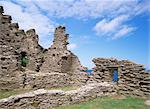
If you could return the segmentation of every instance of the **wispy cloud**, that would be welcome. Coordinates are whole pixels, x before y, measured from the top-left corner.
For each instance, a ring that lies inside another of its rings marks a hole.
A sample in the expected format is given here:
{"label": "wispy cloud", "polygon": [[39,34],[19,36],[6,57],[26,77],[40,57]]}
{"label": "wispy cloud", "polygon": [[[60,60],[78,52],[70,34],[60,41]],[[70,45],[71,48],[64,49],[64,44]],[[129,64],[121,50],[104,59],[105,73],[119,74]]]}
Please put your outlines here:
{"label": "wispy cloud", "polygon": [[[118,9],[114,11],[113,9],[113,12],[115,12],[115,16],[110,15],[110,17],[106,16],[100,20],[100,21],[96,23],[95,27],[93,28],[97,35],[100,36],[104,36],[109,39],[114,39],[112,40],[116,39],[126,36],[130,35],[129,34],[137,29],[137,27],[131,26],[128,22],[134,18],[136,16],[143,13],[148,11],[149,13],[150,11],[150,9],[149,2],[148,2],[145,0],[142,2],[141,2],[137,0],[126,1],[121,0],[119,1],[126,4],[121,6],[123,7],[118,7]],[[116,4],[118,3],[116,0]]]}
{"label": "wispy cloud", "polygon": [[121,15],[123,16],[119,16],[111,20],[104,19],[98,22],[94,28],[94,29],[97,33],[98,34],[107,34],[109,32],[115,32],[119,27],[120,29],[120,27],[128,18],[128,16],[126,15]]}
{"label": "wispy cloud", "polygon": [[104,19],[100,21],[95,25],[94,30],[96,31],[97,35],[103,36],[113,39],[117,39],[126,35],[136,29],[134,28],[136,27],[130,27],[125,24],[125,23],[129,18],[129,16],[127,15],[123,15],[119,16],[111,20]]}
{"label": "wispy cloud", "polygon": [[[5,13],[12,15],[14,23],[15,22],[19,22],[20,26],[20,28],[26,29],[26,30],[30,28],[35,28],[40,36],[41,41],[43,37],[48,36],[53,32],[54,28],[57,24],[58,23],[51,19],[58,18],[76,18],[81,20],[86,19],[99,19],[99,20],[95,25],[94,29],[98,35],[103,34],[110,36],[111,34],[113,38],[114,37],[119,38],[124,35],[118,32],[124,30],[128,28],[128,31],[126,30],[126,35],[134,30],[132,26],[128,26],[127,21],[131,19],[135,16],[150,10],[147,0],[143,0],[141,3],[141,0],[0,0],[0,5],[3,5],[5,9]],[[117,31],[115,30],[118,29]]]}
{"label": "wispy cloud", "polygon": [[129,12],[136,7],[137,4],[138,6],[138,1],[140,0],[41,0],[37,0],[33,2],[40,7],[38,8],[40,8],[48,13],[49,16],[53,16],[61,18],[64,17],[64,18],[69,17],[84,18],[103,18],[104,16],[113,17],[126,12]]}
{"label": "wispy cloud", "polygon": [[136,29],[135,27],[131,27],[123,26],[125,27],[121,27],[123,28],[121,29],[117,32],[116,32],[112,38],[113,39],[117,39],[121,37],[123,37],[130,33]]}
{"label": "wispy cloud", "polygon": [[[40,42],[44,42],[42,40],[46,38],[47,35],[47,39],[49,37],[54,30],[55,23],[47,17],[47,16],[40,12],[38,8],[33,4],[28,5],[28,7],[23,7],[23,6],[12,2],[6,1],[0,1],[0,5],[3,5],[4,6],[5,14],[8,14],[12,16],[13,22],[18,22],[19,24],[20,29],[24,29],[27,30],[32,28],[36,29],[37,34],[40,36]],[[46,46],[50,45],[50,42],[46,45]],[[44,45],[44,43],[41,44]]]}

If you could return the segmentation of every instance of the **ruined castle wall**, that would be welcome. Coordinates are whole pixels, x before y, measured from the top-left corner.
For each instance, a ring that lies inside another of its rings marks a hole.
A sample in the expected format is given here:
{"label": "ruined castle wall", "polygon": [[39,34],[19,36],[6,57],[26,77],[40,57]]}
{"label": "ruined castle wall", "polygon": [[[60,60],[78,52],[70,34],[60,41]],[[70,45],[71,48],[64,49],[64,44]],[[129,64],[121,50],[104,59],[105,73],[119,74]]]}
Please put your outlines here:
{"label": "ruined castle wall", "polygon": [[24,88],[30,89],[34,89],[47,88],[61,87],[70,86],[74,84],[71,82],[72,80],[70,76],[71,75],[69,75],[65,73],[55,73],[57,72],[51,73],[53,72],[49,73],[45,73],[39,72],[28,71],[24,74],[26,74],[26,76],[24,84]]}
{"label": "ruined castle wall", "polygon": [[45,55],[44,60],[45,60],[40,70],[41,72],[48,73],[52,72],[67,73],[73,74],[73,73],[78,71],[79,74],[79,70],[83,69],[84,68],[80,66],[82,66],[80,62],[77,57],[78,56],[76,56],[72,53],[70,52],[72,51],[67,50],[68,39],[69,35],[65,33],[66,31],[64,26],[60,26],[56,28],[54,35],[54,40],[52,45],[51,48],[50,47]]}
{"label": "ruined castle wall", "polygon": [[61,58],[61,62],[62,66],[61,67],[61,71],[64,73],[73,71],[72,68],[73,61],[72,60],[72,55],[70,53],[72,52],[68,52],[69,55],[64,56]]}
{"label": "ruined castle wall", "polygon": [[0,100],[0,108],[3,109],[40,109],[52,109],[59,106],[83,102],[89,100],[93,98],[110,95],[113,95],[117,93],[115,91],[113,85],[106,83],[99,83],[97,84],[90,84],[86,86],[82,86],[82,87],[76,90],[67,91],[55,90],[47,90],[41,89],[31,92],[15,96],[10,97],[5,99]]}
{"label": "ruined castle wall", "polygon": [[[18,59],[19,61],[19,52],[21,48],[21,44],[22,38],[24,35],[25,34],[23,30],[19,30],[18,24],[16,23],[11,23],[11,16],[7,15],[3,15],[3,7],[0,6],[0,89],[9,89],[18,88],[20,85],[20,78],[18,72],[15,72],[19,69],[18,65],[19,65]],[[19,35],[20,34],[22,35]]]}
{"label": "ruined castle wall", "polygon": [[61,62],[60,64],[61,57],[61,53],[64,51],[60,50],[62,51],[58,51],[54,49],[49,48],[51,49],[47,49],[49,50],[45,53],[44,57],[44,61],[40,69],[40,71],[44,73],[59,72],[61,73]]}
{"label": "ruined castle wall", "polygon": [[24,30],[19,29],[19,27],[17,23],[12,23],[11,20],[11,16],[3,14],[3,8],[4,7],[0,6],[0,89],[9,89],[18,88],[22,86],[22,82],[21,77],[22,79],[22,75],[21,73],[17,73],[21,70],[21,53],[22,51],[27,53],[27,55],[29,58],[29,66],[28,64],[27,68],[34,70],[37,68],[38,64],[42,63],[40,62],[42,61],[37,59],[39,59],[38,55],[41,50],[40,46],[38,44],[38,38],[34,30],[30,30],[25,33]]}
{"label": "ruined castle wall", "polygon": [[55,37],[54,38],[53,45],[50,47],[53,49],[60,49],[67,50],[67,44],[69,44],[68,41],[68,37],[69,37],[67,33],[66,35],[66,28],[63,26],[58,26],[55,30],[54,35]]}
{"label": "ruined castle wall", "polygon": [[[17,38],[17,34],[20,30],[16,29],[16,31],[11,28],[18,28],[16,23],[16,27],[12,26],[15,25],[11,23],[11,16],[5,15],[4,16],[1,12],[0,17],[0,57],[1,61],[0,59],[1,64],[0,77],[8,75],[6,76],[9,76],[7,77],[12,76],[11,73],[19,68],[17,68],[18,61],[17,63],[18,55],[18,51],[20,48],[19,44],[21,40],[21,37]],[[16,41],[15,38],[16,38],[18,39]],[[2,6],[1,9],[2,11]]]}
{"label": "ruined castle wall", "polygon": [[77,56],[72,53],[71,55],[72,61],[72,70],[77,71],[83,71],[87,69],[86,67],[82,66],[80,61]]}
{"label": "ruined castle wall", "polygon": [[[0,6],[0,60],[1,58],[0,65],[0,85],[0,89],[13,89],[21,87],[23,87],[27,84],[29,84],[33,87],[37,80],[37,84],[43,83],[43,79],[45,79],[48,81],[47,84],[44,80],[44,84],[43,87],[47,87],[51,85],[45,86],[49,83],[54,83],[53,80],[55,78],[41,76],[39,80],[37,79],[38,77],[35,79],[31,77],[32,78],[27,78],[26,74],[25,74],[27,70],[43,73],[62,73],[69,75],[68,74],[75,78],[80,72],[80,70],[84,69],[80,63],[78,57],[74,55],[71,51],[67,50],[68,39],[69,35],[67,34],[64,26],[58,26],[55,31],[53,45],[48,49],[43,49],[38,43],[38,36],[33,28],[25,32],[24,31],[24,30],[19,29],[19,27],[17,23],[11,23],[11,16],[7,15],[3,15],[3,7]],[[29,62],[25,68],[21,64],[22,58],[24,57],[27,56]],[[64,84],[62,81],[62,85],[67,85],[68,84],[74,81],[74,79],[68,80],[70,79],[63,78],[66,83],[67,84]],[[30,81],[33,79],[34,83]],[[59,84],[54,84],[59,86]],[[39,87],[41,87],[40,84]]]}
{"label": "ruined castle wall", "polygon": [[43,54],[44,49],[38,44],[39,39],[37,34],[36,33],[34,29],[31,29],[27,31],[26,34],[26,38],[24,38],[23,43],[24,43],[22,48],[25,49],[25,50],[27,53],[29,60],[29,62],[26,68],[34,71],[39,71],[40,69],[41,64],[42,64],[44,53]]}
{"label": "ruined castle wall", "polygon": [[63,55],[61,60],[62,66],[61,70],[62,68],[62,72],[66,73],[67,72],[71,72],[70,75],[75,75],[76,73],[79,74],[79,72],[86,69],[86,68],[82,66],[77,56],[72,53],[71,51],[67,51],[67,52],[63,54],[65,55]]}
{"label": "ruined castle wall", "polygon": [[65,32],[65,28],[64,26],[60,26],[58,27],[57,27],[54,34],[54,38],[53,45],[52,44],[51,48],[48,49],[47,53],[46,53],[44,58],[45,60],[40,70],[41,72],[48,73],[53,72],[57,72],[61,73],[62,71],[62,66],[66,65],[65,64],[64,61],[66,60],[68,62],[70,61],[65,59],[68,59],[68,57],[70,54],[70,53],[67,49],[67,37],[68,37]]}
{"label": "ruined castle wall", "polygon": [[142,65],[136,64],[132,62],[124,60],[123,61],[119,61],[116,59],[110,58],[108,59],[104,58],[96,58],[98,59],[93,59],[94,64],[95,62],[96,67],[94,68],[95,76],[93,77],[96,82],[101,82],[105,81],[109,82],[113,82],[113,70],[116,69],[118,70],[118,78],[119,80],[117,84],[116,82],[118,93],[123,94],[127,94],[139,96],[150,96],[150,74],[146,72],[145,71],[144,67]]}

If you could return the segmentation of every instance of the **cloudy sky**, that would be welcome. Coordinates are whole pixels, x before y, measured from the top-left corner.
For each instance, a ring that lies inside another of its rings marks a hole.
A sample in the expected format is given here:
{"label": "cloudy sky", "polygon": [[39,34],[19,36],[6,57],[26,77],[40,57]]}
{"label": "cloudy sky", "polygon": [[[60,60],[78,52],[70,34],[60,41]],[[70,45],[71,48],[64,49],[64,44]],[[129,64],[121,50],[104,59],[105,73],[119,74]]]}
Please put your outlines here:
{"label": "cloudy sky", "polygon": [[90,68],[93,66],[92,59],[98,57],[114,57],[120,59],[125,59],[133,61],[138,63],[143,64],[148,68],[150,68],[150,52],[150,48],[148,48],[149,44],[149,28],[150,20],[149,16],[150,12],[150,0],[0,0],[0,5],[4,5],[5,14],[8,14],[12,16],[12,22],[18,22],[20,29],[29,30],[27,29],[35,28],[40,38],[39,42],[43,47],[47,48],[51,45],[53,38],[53,34],[54,28],[60,25],[65,25],[70,36],[69,40],[70,44],[68,47],[71,51],[77,55],[81,61],[82,64]]}

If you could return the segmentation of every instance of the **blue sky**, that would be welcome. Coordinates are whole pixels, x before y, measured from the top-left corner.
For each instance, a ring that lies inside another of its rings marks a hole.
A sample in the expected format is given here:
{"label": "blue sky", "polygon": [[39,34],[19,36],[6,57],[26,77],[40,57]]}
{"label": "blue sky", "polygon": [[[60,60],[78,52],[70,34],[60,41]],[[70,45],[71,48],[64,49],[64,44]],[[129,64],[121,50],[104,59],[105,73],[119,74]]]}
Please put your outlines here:
{"label": "blue sky", "polygon": [[0,5],[3,5],[5,10],[5,14],[8,14],[12,16],[12,22],[18,22],[21,29],[27,30],[31,28],[35,28],[40,38],[40,43],[43,47],[48,48],[52,44],[54,28],[60,25],[65,25],[68,33],[71,35],[69,40],[70,44],[68,47],[70,50],[78,56],[82,64],[90,68],[94,66],[91,59],[101,57],[107,58],[114,57],[121,60],[121,59],[130,60],[145,65],[145,67],[150,68],[150,59],[149,36],[149,26],[150,20],[149,16],[150,12],[150,7],[149,0],[0,0]]}

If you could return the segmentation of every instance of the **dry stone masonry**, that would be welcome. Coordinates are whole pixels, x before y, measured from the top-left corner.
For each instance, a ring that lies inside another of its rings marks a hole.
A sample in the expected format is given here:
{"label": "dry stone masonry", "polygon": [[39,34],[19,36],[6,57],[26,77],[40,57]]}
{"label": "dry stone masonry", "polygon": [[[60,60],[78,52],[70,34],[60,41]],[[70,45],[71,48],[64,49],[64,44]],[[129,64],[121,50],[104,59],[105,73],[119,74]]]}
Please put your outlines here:
{"label": "dry stone masonry", "polygon": [[115,91],[113,85],[106,82],[103,83],[89,84],[90,85],[83,86],[80,88],[76,90],[65,91],[57,90],[47,90],[41,89],[27,93],[15,96],[12,96],[8,98],[0,100],[0,105],[1,109],[38,109],[53,109],[54,107],[58,107],[58,106],[70,104],[79,103],[89,100],[93,98],[104,96],[113,95],[117,93]]}
{"label": "dry stone masonry", "polygon": [[60,26],[56,28],[55,31],[54,35],[55,35],[54,39],[53,44],[48,50],[45,54],[44,60],[45,59],[43,64],[42,65],[40,70],[43,72],[47,73],[54,72],[70,73],[72,74],[74,72],[82,70],[83,68],[78,59],[71,51],[67,50],[68,39],[69,35],[65,33],[65,28],[64,26]]}
{"label": "dry stone masonry", "polygon": [[[55,81],[59,80],[61,77],[61,79],[65,79],[63,83],[60,79],[60,82],[56,82],[55,85],[50,86],[54,86],[67,85],[71,83],[69,82],[74,83],[73,80],[69,79],[71,75],[72,76],[77,76],[81,70],[85,69],[80,63],[80,62],[77,56],[72,53],[71,51],[67,50],[68,39],[69,35],[65,33],[66,30],[64,26],[60,26],[56,28],[54,35],[54,39],[53,44],[49,49],[45,49],[41,46],[40,46],[38,42],[39,38],[34,29],[31,29],[25,32],[24,31],[24,30],[19,29],[19,25],[16,23],[11,23],[11,16],[7,15],[4,15],[3,7],[1,5],[0,8],[0,63],[0,89],[6,89],[8,90],[18,88],[23,88],[27,86],[32,88],[32,86],[37,88],[41,87],[45,86],[49,83],[54,83],[54,78],[52,77],[55,77]],[[28,59],[28,63],[24,68],[21,64],[22,58],[24,58],[25,57],[29,58]],[[34,77],[42,78],[43,79],[38,79]],[[41,84],[46,84],[45,85],[41,86]],[[43,82],[45,78],[45,82],[44,83]],[[43,76],[44,74],[45,72],[45,76]],[[52,73],[50,74],[47,73]],[[35,81],[37,80],[38,82]],[[61,84],[59,83],[62,82]]]}
{"label": "dry stone masonry", "polygon": [[96,67],[94,68],[95,76],[91,79],[96,82],[102,82],[106,81],[109,82],[113,82],[113,71],[116,70],[117,70],[118,74],[118,82],[114,82],[117,86],[118,93],[123,94],[130,95],[141,96],[150,97],[150,73],[146,72],[144,66],[139,64],[134,63],[127,60],[124,60],[120,61],[116,59],[112,58],[95,58],[97,59],[93,59],[94,64],[95,62]]}

